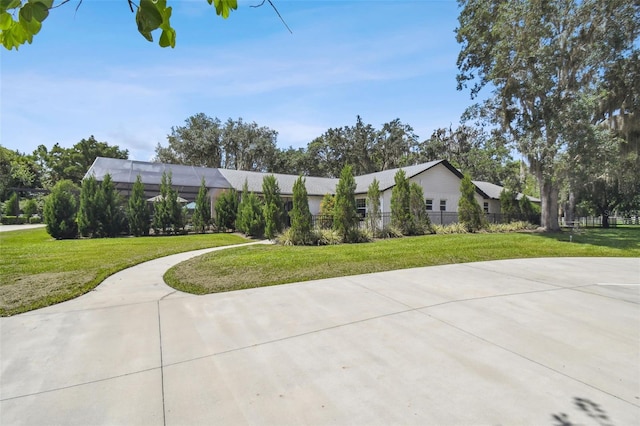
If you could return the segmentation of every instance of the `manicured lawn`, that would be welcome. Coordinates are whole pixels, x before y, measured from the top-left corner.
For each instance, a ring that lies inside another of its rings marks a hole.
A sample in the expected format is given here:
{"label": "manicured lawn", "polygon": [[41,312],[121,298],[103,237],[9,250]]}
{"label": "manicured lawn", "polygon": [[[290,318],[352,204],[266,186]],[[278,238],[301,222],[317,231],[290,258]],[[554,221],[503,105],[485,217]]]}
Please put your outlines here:
{"label": "manicured lawn", "polygon": [[175,288],[192,293],[203,294],[326,278],[432,265],[516,258],[547,257],[570,257],[611,256],[640,257],[640,228],[621,228],[612,230],[590,229],[573,236],[573,242],[569,242],[570,233],[545,234],[527,233],[441,235],[385,240],[367,244],[313,247],[267,246],[251,246],[226,250],[202,256],[183,263],[169,270],[165,275],[165,281]]}
{"label": "manicured lawn", "polygon": [[236,235],[226,234],[216,234],[158,237],[68,240],[58,241],[51,238],[43,228],[0,233],[0,316],[6,316],[46,306],[76,297],[93,289],[108,276],[118,271],[145,261],[164,256],[181,252],[211,247],[241,243],[248,240]]}

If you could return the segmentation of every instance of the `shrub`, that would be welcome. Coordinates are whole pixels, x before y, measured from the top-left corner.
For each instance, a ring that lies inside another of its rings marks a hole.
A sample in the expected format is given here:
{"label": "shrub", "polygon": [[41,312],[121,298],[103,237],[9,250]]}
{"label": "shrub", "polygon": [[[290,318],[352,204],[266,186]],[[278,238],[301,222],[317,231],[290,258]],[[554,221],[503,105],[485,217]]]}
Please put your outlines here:
{"label": "shrub", "polygon": [[265,226],[265,229],[264,233],[267,238],[272,239],[279,233],[282,231],[284,224],[284,208],[280,193],[280,188],[274,175],[264,176],[262,187],[264,199],[263,214]]}
{"label": "shrub", "polygon": [[209,198],[204,177],[201,178],[201,183],[195,203],[195,209],[192,217],[192,221],[195,231],[200,233],[204,233],[210,222],[211,218],[211,210]]}
{"label": "shrub", "polygon": [[81,188],[77,220],[79,233],[85,237],[93,236],[97,237],[101,226],[98,218],[104,207],[101,205],[104,199],[99,193],[99,186],[95,176],[92,175],[82,181]]}
{"label": "shrub", "polygon": [[249,236],[259,237],[263,235],[265,227],[264,220],[262,213],[262,205],[255,193],[251,192],[245,196],[243,190],[243,198],[238,208],[237,225],[238,230]]}
{"label": "shrub", "polygon": [[399,169],[394,178],[395,184],[392,190],[391,201],[391,225],[400,230],[406,236],[411,226],[410,203],[410,186],[404,170]]}
{"label": "shrub", "polygon": [[351,243],[364,243],[373,241],[373,237],[371,233],[365,230],[363,230],[356,228],[352,228],[348,233],[344,242]]}
{"label": "shrub", "polygon": [[342,243],[342,236],[336,231],[332,229],[317,229],[314,231],[315,235],[316,245],[337,245]]}
{"label": "shrub", "polygon": [[17,193],[13,192],[11,196],[9,198],[4,204],[4,215],[9,216],[18,216],[20,211],[19,210],[19,201]]}
{"label": "shrub", "polygon": [[28,217],[30,217],[38,213],[38,205],[35,199],[30,199],[28,200],[27,200],[23,207],[23,213]]}
{"label": "shrub", "polygon": [[77,201],[74,193],[77,193],[77,187],[71,181],[65,180],[60,180],[53,188],[51,192],[46,199],[44,209],[44,220],[47,226],[47,232],[53,237],[57,239],[69,239],[77,237],[77,225],[76,221],[77,211]]}
{"label": "shrub", "polygon": [[399,238],[403,237],[403,235],[402,230],[392,225],[388,225],[384,227],[383,227],[381,231],[379,233],[380,238]]}
{"label": "shrub", "polygon": [[144,194],[144,185],[141,180],[141,176],[137,175],[136,181],[133,185],[131,195],[128,201],[127,207],[127,213],[129,232],[136,237],[150,234],[149,233],[150,225],[150,216],[149,207]]}
{"label": "shrub", "polygon": [[461,182],[460,188],[461,196],[458,203],[458,212],[459,220],[466,228],[470,232],[476,232],[484,227],[484,216],[481,208],[475,197],[475,186],[468,175],[465,175]]}
{"label": "shrub", "polygon": [[39,216],[33,216],[29,218],[29,223],[32,224],[38,224],[42,223],[42,218]]}
{"label": "shrub", "polygon": [[12,216],[3,216],[0,220],[2,224],[7,225],[18,225],[27,223],[28,218],[19,216],[15,216],[11,215]]}
{"label": "shrub", "polygon": [[349,242],[353,230],[355,230],[358,224],[358,220],[355,197],[356,184],[353,175],[351,166],[347,165],[342,169],[339,181],[336,188],[335,202],[333,212],[333,229],[341,234],[344,242]]}
{"label": "shrub", "polygon": [[216,225],[219,231],[234,230],[237,215],[238,205],[238,197],[236,189],[230,189],[230,190],[222,193],[216,200],[215,207],[216,218],[215,219]]}
{"label": "shrub", "polygon": [[469,232],[465,224],[461,223],[453,223],[446,225],[433,225],[433,230],[435,234],[465,234]]}
{"label": "shrub", "polygon": [[380,202],[381,192],[379,188],[379,181],[374,178],[373,182],[369,185],[367,194],[366,205],[367,209],[366,218],[366,224],[368,229],[374,237],[379,236],[379,227],[381,215],[380,206]]}
{"label": "shrub", "polygon": [[410,196],[409,205],[410,203],[410,215],[411,219],[406,230],[407,235],[423,235],[432,232],[431,222],[426,209],[426,205],[423,190],[421,186],[414,182],[410,186],[409,192]]}
{"label": "shrub", "polygon": [[294,184],[293,189],[293,209],[289,212],[291,220],[291,240],[294,245],[308,245],[314,243],[311,228],[312,218],[309,209],[307,192],[304,179],[301,175]]}

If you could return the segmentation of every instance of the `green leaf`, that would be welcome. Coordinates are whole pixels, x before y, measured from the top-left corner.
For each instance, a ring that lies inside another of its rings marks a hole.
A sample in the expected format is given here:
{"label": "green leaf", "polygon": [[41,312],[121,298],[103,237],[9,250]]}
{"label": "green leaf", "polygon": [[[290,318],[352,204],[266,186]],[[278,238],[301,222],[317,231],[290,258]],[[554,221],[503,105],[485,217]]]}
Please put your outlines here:
{"label": "green leaf", "polygon": [[27,3],[20,9],[19,16],[20,21],[31,21],[33,17],[32,4],[28,3]]}
{"label": "green leaf", "polygon": [[43,3],[38,1],[38,2],[31,3],[33,4],[32,9],[33,19],[41,23],[42,22],[48,17],[49,13],[49,8]]}
{"label": "green leaf", "polygon": [[0,12],[0,30],[4,31],[10,28],[13,22],[12,15],[6,12],[2,12],[1,14]]}
{"label": "green leaf", "polygon": [[4,11],[17,8],[21,6],[21,0],[0,0],[0,11],[4,12]]}
{"label": "green leaf", "polygon": [[160,46],[162,47],[166,47],[171,46],[169,47],[175,48],[175,44],[176,34],[175,30],[171,28],[172,29],[163,29],[159,42]]}
{"label": "green leaf", "polygon": [[[213,0],[216,10],[217,15],[221,15],[224,19],[228,18],[232,9],[235,10],[237,9],[237,0]],[[208,0],[209,4],[212,2]]]}
{"label": "green leaf", "polygon": [[53,0],[28,0],[30,4],[31,3],[41,3],[50,10],[53,5]]}

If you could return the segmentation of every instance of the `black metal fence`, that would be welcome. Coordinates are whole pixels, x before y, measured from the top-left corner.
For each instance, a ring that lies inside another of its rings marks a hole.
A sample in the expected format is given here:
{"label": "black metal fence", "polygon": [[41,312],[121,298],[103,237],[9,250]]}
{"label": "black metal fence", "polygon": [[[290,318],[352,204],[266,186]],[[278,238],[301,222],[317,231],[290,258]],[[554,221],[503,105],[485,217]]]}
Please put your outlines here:
{"label": "black metal fence", "polygon": [[[496,224],[505,223],[509,223],[515,221],[526,221],[536,225],[540,225],[540,215],[509,215],[493,213],[486,213],[485,218],[487,222]],[[428,212],[431,223],[437,225],[446,225],[459,222],[458,213],[456,212],[436,211]],[[314,215],[312,218],[312,225],[314,228],[327,229],[331,229],[333,222],[333,217],[330,215]],[[391,224],[391,213],[382,213],[378,225],[383,228]],[[361,216],[360,221],[362,227],[367,218]]]}

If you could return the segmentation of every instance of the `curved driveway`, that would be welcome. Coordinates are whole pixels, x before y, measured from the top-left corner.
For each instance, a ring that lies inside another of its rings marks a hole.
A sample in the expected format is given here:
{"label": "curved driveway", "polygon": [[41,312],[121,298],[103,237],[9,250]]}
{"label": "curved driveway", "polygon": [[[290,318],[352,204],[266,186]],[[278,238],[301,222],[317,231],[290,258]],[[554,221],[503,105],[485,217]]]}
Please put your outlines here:
{"label": "curved driveway", "polygon": [[270,424],[274,425],[329,424],[379,425],[396,424],[540,424],[623,425],[640,424],[640,258],[563,258],[496,261],[412,269],[200,296],[175,291],[164,284],[161,276],[169,266],[211,249],[153,260],[113,275],[89,294],[68,302],[1,320],[0,425],[80,424],[201,425]]}

